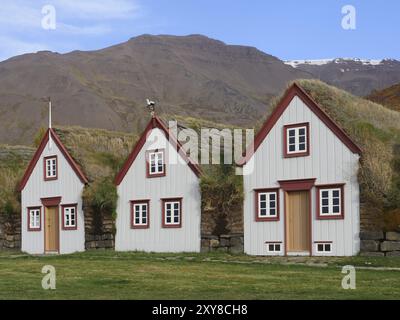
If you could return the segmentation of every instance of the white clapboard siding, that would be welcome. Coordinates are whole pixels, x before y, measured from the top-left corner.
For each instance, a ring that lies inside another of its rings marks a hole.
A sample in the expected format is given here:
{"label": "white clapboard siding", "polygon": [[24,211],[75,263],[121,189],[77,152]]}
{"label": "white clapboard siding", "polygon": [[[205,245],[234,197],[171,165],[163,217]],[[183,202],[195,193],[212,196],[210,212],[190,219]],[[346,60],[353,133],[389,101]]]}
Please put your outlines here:
{"label": "white clapboard siding", "polygon": [[[119,251],[130,251],[134,250],[152,252],[200,252],[200,244],[201,201],[198,176],[182,161],[175,148],[171,146],[160,129],[154,128],[151,133],[118,188],[118,200],[116,226],[116,238],[115,249]],[[182,228],[162,228],[162,217],[161,198],[178,198],[182,196]],[[155,178],[146,178],[146,168],[145,151],[165,147],[166,167],[166,176]],[[148,229],[131,229],[131,212],[130,201],[150,199],[150,225]],[[170,156],[181,161],[176,164],[170,164]]]}
{"label": "white clapboard siding", "polygon": [[[253,172],[244,176],[244,233],[245,237],[244,248],[246,253],[254,255],[267,255],[265,241],[281,241],[284,245],[284,192],[280,189],[280,220],[276,222],[255,222],[254,188],[279,188],[278,180],[286,180],[316,178],[316,184],[326,184],[345,183],[344,191],[345,197],[345,220],[316,220],[316,191],[314,187],[311,191],[312,199],[312,241],[333,241],[332,256],[349,256],[357,254],[359,250],[359,188],[357,176],[359,161],[359,155],[352,152],[309,108],[302,100],[295,96],[248,163],[243,168],[244,173],[251,172],[251,167],[255,166]],[[310,122],[310,155],[305,157],[283,158],[283,125]],[[317,255],[314,243],[312,255]]]}
{"label": "white clapboard siding", "polygon": [[[59,219],[60,253],[70,253],[78,251],[84,251],[85,247],[85,237],[84,214],[82,210],[82,194],[84,185],[71,167],[67,160],[54,142],[53,140],[51,144],[51,149],[49,149],[49,141],[44,149],[32,173],[21,194],[22,214],[22,234],[21,245],[22,251],[32,254],[40,254],[44,253],[44,207],[41,202],[41,198],[58,197],[62,197],[59,209]],[[78,203],[77,226],[77,230],[62,230],[61,204],[73,204]],[[53,181],[44,181],[43,157],[52,156],[57,154],[58,162],[58,179]],[[42,207],[41,222],[41,231],[27,231],[27,207]]]}

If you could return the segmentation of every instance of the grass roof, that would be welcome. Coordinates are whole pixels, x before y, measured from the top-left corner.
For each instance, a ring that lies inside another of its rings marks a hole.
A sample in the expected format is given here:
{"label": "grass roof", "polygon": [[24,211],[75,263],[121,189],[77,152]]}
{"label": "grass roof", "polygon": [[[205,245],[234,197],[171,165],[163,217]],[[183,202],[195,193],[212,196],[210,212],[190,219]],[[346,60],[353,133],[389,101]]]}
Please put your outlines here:
{"label": "grass roof", "polygon": [[[399,209],[400,202],[400,113],[389,109],[378,104],[355,96],[316,80],[299,80],[298,82],[313,99],[336,121],[363,150],[359,175],[362,201],[367,203],[374,210],[383,211],[387,209]],[[113,178],[131,151],[139,136],[133,134],[96,129],[91,129],[79,127],[56,127],[55,130],[72,156],[82,168],[91,182],[107,178]],[[35,150],[34,148],[19,146],[21,147],[0,146],[0,211],[3,211],[7,201],[16,204],[19,196],[15,191],[15,188]],[[212,126],[213,123],[208,123],[195,119],[187,119],[176,116],[178,122],[197,129],[203,126]],[[14,206],[14,211],[19,212],[19,208]],[[274,103],[280,100],[277,96]]]}

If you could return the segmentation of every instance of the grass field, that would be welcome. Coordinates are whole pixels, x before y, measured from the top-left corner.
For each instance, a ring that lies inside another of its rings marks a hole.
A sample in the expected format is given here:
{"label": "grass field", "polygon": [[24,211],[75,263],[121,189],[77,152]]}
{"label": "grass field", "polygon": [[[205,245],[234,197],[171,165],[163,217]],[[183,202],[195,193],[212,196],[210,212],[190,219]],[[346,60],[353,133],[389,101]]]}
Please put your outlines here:
{"label": "grass field", "polygon": [[[400,299],[400,258],[365,258],[361,257],[345,258],[259,258],[242,255],[214,254],[167,254],[117,253],[113,251],[93,251],[78,254],[58,256],[30,256],[15,252],[0,252],[0,299]],[[344,290],[341,286],[342,277],[341,266],[350,264],[356,266],[356,280],[357,288],[353,290]],[[42,276],[41,270],[44,265],[53,265],[56,269],[56,290],[43,290],[41,286]]]}

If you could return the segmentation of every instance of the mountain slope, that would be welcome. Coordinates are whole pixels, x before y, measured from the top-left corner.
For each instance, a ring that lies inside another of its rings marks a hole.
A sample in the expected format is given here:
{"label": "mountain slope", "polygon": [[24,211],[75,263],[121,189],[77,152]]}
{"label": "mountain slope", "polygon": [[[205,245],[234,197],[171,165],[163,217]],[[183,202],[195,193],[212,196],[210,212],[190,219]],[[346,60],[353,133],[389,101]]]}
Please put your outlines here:
{"label": "mountain slope", "polygon": [[388,88],[386,88],[382,90],[376,90],[371,93],[371,95],[367,96],[367,99],[381,104],[387,106],[387,107],[397,111],[400,111],[400,83],[397,84],[392,86]]}
{"label": "mountain slope", "polygon": [[76,51],[66,54],[43,52],[19,56],[0,63],[0,142],[9,143],[31,143],[33,134],[40,125],[45,125],[47,117],[46,104],[42,98],[51,95],[54,107],[54,122],[61,125],[77,125],[138,133],[142,130],[149,115],[144,107],[146,98],[151,98],[158,102],[159,112],[170,116],[197,117],[217,122],[238,125],[250,124],[262,115],[266,105],[272,97],[282,89],[288,81],[300,78],[310,78],[309,74],[286,65],[278,59],[251,47],[227,45],[221,42],[198,35],[181,37],[173,36],[155,36],[143,35],[121,44],[97,51],[87,52]]}
{"label": "mountain slope", "polygon": [[286,64],[290,65],[298,69],[312,74],[318,79],[359,96],[365,96],[371,93],[373,90],[385,88],[394,84],[400,82],[400,61],[388,59],[384,60],[339,59],[326,59],[320,60],[286,61]]}

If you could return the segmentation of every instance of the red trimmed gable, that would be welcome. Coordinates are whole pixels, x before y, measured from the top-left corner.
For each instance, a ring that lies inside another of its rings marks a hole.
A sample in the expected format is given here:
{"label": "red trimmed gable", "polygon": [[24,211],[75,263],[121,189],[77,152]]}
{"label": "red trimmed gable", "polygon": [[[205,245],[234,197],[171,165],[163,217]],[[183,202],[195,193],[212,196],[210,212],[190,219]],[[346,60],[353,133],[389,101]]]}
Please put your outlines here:
{"label": "red trimmed gable", "polygon": [[169,130],[159,117],[154,116],[149,122],[129,156],[119,173],[117,175],[114,182],[118,186],[122,181],[144,145],[146,141],[148,135],[153,129],[157,128],[164,132],[165,136],[168,141],[170,140],[177,151],[183,158],[191,169],[196,175],[198,178],[201,174],[201,170],[198,164],[197,164],[191,160],[183,149],[180,143],[174,136],[170,134]]}
{"label": "red trimmed gable", "polygon": [[81,181],[82,183],[87,184],[88,180],[80,168],[77,164],[73,159],[63,144],[54,130],[50,128],[46,132],[40,144],[28,166],[20,183],[19,187],[19,191],[23,190],[31,175],[37,163],[41,156],[43,151],[47,144],[49,140],[49,131],[52,139],[59,149]]}
{"label": "red trimmed gable", "polygon": [[246,154],[241,160],[238,165],[241,166],[248,162],[269,133],[295,96],[302,100],[317,117],[341,140],[352,152],[360,155],[362,152],[360,148],[345,132],[317,103],[301,86],[294,82],[287,90],[275,109],[263,125],[261,129],[256,136],[251,146],[247,149]]}

